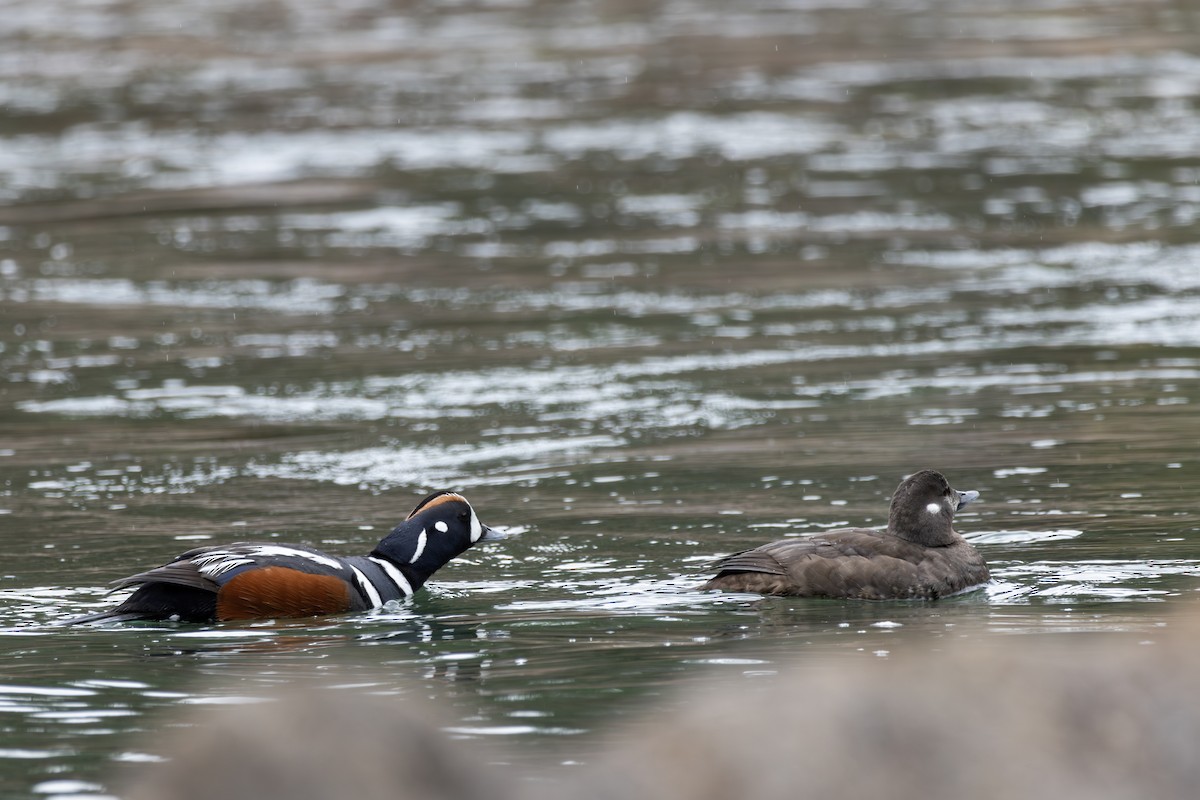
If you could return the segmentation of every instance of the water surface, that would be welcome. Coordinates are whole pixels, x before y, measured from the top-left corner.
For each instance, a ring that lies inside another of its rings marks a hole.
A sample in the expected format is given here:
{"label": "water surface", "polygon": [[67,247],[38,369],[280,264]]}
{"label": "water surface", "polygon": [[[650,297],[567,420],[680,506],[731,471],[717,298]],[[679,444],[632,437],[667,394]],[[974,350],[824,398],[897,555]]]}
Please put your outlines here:
{"label": "water surface", "polygon": [[[276,687],[318,675],[329,688],[431,698],[447,710],[453,733],[520,765],[586,763],[617,723],[715,674],[763,681],[794,660],[817,669],[965,638],[1111,633],[1149,642],[1200,589],[1193,395],[1200,373],[1200,178],[1196,12],[1188,3],[778,3],[420,4],[114,4],[59,1],[6,7],[0,80],[0,533],[5,558],[0,585],[0,779],[7,795],[100,796],[118,793],[118,775],[156,762],[156,736],[193,708],[259,701]],[[489,523],[521,534],[452,562],[418,599],[359,617],[203,627],[151,624],[62,629],[54,622],[106,606],[106,582],[198,545],[259,537],[365,553],[428,489],[461,489]],[[904,474],[928,465],[984,497],[958,520],[994,568],[987,589],[934,604],[769,599],[694,591],[716,556],[759,542],[853,524],[883,525],[890,491]]]}

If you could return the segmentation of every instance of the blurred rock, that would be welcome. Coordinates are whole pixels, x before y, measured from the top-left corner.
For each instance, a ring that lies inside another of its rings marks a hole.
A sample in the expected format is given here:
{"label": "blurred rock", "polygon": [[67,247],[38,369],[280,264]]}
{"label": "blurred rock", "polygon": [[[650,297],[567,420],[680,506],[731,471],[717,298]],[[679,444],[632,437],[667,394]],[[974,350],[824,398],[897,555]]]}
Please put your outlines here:
{"label": "blurred rock", "polygon": [[999,643],[967,645],[851,665],[840,664],[785,671],[767,685],[722,685],[687,698],[686,711],[629,733],[615,751],[595,764],[571,791],[572,800],[796,800],[800,798],[888,798],[892,800],[957,800],[986,798],[1063,799],[1191,798],[1200,790],[1200,650],[1183,636],[1152,645],[1077,637],[1047,643],[1027,638]]}
{"label": "blurred rock", "polygon": [[295,691],[272,703],[206,711],[208,716],[178,730],[167,751],[172,761],[144,769],[140,781],[122,796],[130,800],[246,800],[277,797],[292,800],[507,800],[522,798],[589,800],[790,800],[876,797],[891,800],[1120,800],[1194,797],[1200,784],[1200,651],[1186,627],[1146,645],[1128,636],[1000,637],[856,662],[798,662],[772,678],[720,680],[649,709],[640,722],[602,737],[616,743],[576,772],[550,765],[518,785],[507,770],[484,762],[480,745],[451,741],[442,731],[442,722],[419,703],[326,690]]}
{"label": "blurred rock", "polygon": [[424,705],[389,697],[356,695],[348,692],[317,689],[285,693],[274,702],[213,710],[177,731],[164,748],[169,762],[144,768],[137,781],[121,796],[129,800],[261,800],[500,800],[513,797],[502,769],[482,769],[479,748],[469,748],[451,740],[441,731],[439,721]]}

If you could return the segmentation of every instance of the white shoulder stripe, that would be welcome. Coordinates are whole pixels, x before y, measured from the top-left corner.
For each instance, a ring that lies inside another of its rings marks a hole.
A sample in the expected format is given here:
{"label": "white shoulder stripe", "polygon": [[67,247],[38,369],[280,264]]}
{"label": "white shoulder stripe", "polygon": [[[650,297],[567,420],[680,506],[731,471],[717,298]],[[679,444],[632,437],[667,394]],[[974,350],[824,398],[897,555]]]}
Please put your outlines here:
{"label": "white shoulder stripe", "polygon": [[238,566],[246,564],[252,564],[253,560],[225,550],[216,550],[193,557],[189,560],[203,576],[214,578]]}
{"label": "white shoulder stripe", "polygon": [[257,558],[283,557],[301,558],[323,566],[339,570],[342,566],[340,562],[325,555],[295,548],[275,545],[250,545],[216,549],[193,556],[190,560],[200,573],[212,579],[239,566],[253,564]]}
{"label": "white shoulder stripe", "polygon": [[281,556],[303,558],[334,569],[340,569],[343,565],[338,560],[316,553],[284,546],[272,545],[256,545],[246,551],[247,555],[260,556]]}
{"label": "white shoulder stripe", "polygon": [[415,593],[408,580],[396,566],[384,559],[372,556],[367,559],[380,566],[400,591],[406,596],[411,596]]}
{"label": "white shoulder stripe", "polygon": [[366,576],[357,568],[352,565],[349,565],[359,585],[369,598],[372,608],[380,608],[383,604],[382,600],[376,588]]}

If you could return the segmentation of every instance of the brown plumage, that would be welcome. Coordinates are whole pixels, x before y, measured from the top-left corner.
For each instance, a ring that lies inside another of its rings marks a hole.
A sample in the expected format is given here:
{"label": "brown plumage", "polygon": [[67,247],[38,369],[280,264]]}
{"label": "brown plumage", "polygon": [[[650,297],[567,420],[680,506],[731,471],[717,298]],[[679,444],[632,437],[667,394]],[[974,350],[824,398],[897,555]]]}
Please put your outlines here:
{"label": "brown plumage", "polygon": [[887,531],[857,528],[830,531],[817,536],[781,540],[734,554],[718,562],[718,573],[702,588],[779,595],[872,599],[939,598],[983,585],[991,578],[988,567],[976,549],[952,529],[954,512],[978,497],[978,493],[953,490],[943,475],[933,470],[921,470],[903,481],[892,496]]}
{"label": "brown plumage", "polygon": [[293,569],[275,566],[246,571],[236,576],[220,587],[216,600],[216,616],[218,620],[256,619],[289,616],[320,616],[345,612],[351,608],[350,586],[338,577],[308,573]]}

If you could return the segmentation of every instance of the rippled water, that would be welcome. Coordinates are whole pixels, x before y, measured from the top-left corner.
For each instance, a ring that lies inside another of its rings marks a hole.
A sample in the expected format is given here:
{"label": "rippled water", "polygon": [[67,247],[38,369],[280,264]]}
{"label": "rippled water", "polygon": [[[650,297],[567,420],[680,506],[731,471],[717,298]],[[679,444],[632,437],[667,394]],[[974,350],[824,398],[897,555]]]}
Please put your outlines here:
{"label": "rippled water", "polygon": [[[419,4],[54,2],[5,4],[0,66],[0,537],[6,556],[0,583],[0,784],[5,795],[98,796],[119,792],[120,778],[160,759],[155,737],[189,707],[251,702],[300,677],[324,676],[329,686],[432,698],[448,709],[454,736],[511,744],[494,757],[523,763],[585,763],[616,722],[713,673],[765,679],[794,658],[830,665],[955,638],[1113,631],[1145,639],[1200,589],[1193,395],[1200,375],[1200,54],[1191,35],[1200,21],[1190,3],[775,3]],[[201,543],[276,537],[345,553],[365,552],[429,488],[462,489],[489,523],[521,534],[452,562],[418,599],[357,618],[203,627],[146,624],[63,630],[52,623],[107,605],[106,582]],[[888,495],[903,474],[927,465],[984,496],[958,523],[994,566],[988,589],[935,604],[807,601],[694,592],[714,557],[752,543],[852,524],[883,524]]]}

